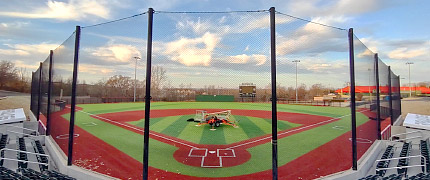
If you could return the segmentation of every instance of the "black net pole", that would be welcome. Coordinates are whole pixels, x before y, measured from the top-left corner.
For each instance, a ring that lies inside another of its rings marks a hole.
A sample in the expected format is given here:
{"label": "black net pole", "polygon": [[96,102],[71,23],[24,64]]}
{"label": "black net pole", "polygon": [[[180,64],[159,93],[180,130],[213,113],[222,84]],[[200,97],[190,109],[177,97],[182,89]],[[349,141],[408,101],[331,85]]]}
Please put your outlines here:
{"label": "black net pole", "polygon": [[380,93],[379,70],[379,60],[377,52],[374,56],[375,63],[375,67],[376,85],[376,89],[377,109],[377,118],[376,116],[377,124],[377,134],[378,140],[381,140],[381,123],[380,100]]}
{"label": "black net pole", "polygon": [[391,74],[391,68],[392,67],[388,66],[388,89],[389,103],[390,117],[391,121],[391,125],[395,124],[394,123],[393,104],[392,103],[392,86],[391,77],[392,79]]}
{"label": "black net pole", "polygon": [[78,65],[79,50],[80,34],[81,30],[80,26],[76,26],[76,31],[74,55],[74,61],[73,74],[72,87],[71,104],[70,119],[69,134],[68,155],[68,166],[72,166],[73,147],[74,127],[75,116],[76,98],[77,83]]}
{"label": "black net pole", "polygon": [[354,36],[352,27],[351,29],[350,27],[348,35],[349,43],[349,49],[350,69],[350,93],[351,121],[351,135],[352,141],[351,139],[352,145],[352,168],[353,170],[357,170],[357,145],[356,138],[357,140],[356,127],[356,112],[355,91],[355,76],[354,55],[354,43],[353,38]]}
{"label": "black net pole", "polygon": [[397,85],[399,86],[398,88],[397,86],[399,95],[398,99],[399,103],[398,101],[399,105],[399,113],[398,111],[400,117],[402,113],[401,102],[402,96],[401,98],[401,93],[400,86],[401,88],[400,81],[400,74],[397,78],[397,83],[398,81]]}
{"label": "black net pole", "polygon": [[30,109],[33,114],[34,114],[34,108],[33,110],[34,102],[34,97],[35,99],[34,94],[34,74],[36,73],[32,72],[31,75],[32,73],[31,78],[30,97],[31,102],[30,103]]}
{"label": "black net pole", "polygon": [[271,77],[272,99],[272,179],[276,180],[277,178],[278,180],[278,162],[277,141],[277,107],[276,80],[276,44],[275,39],[276,41],[275,20],[275,7],[272,7],[269,9],[270,13],[270,20],[271,42]]}
{"label": "black net pole", "polygon": [[150,92],[151,86],[151,74],[152,52],[152,41],[153,19],[153,15],[154,11],[151,7],[148,10],[148,28],[147,49],[147,56],[146,77],[146,82],[145,109],[144,140],[144,144],[143,165],[143,179],[146,180],[148,179],[148,171],[149,163],[148,165],[149,157],[148,158],[149,151],[149,133],[150,111],[150,104],[151,96]]}
{"label": "black net pole", "polygon": [[42,101],[41,96],[41,94],[42,90],[41,92],[42,80],[42,71],[43,65],[41,61],[40,63],[39,72],[38,77],[39,75],[38,90],[38,97],[37,104],[38,104],[36,116],[38,122],[39,121],[40,113],[41,99]]}
{"label": "black net pole", "polygon": [[52,70],[53,54],[53,50],[50,50],[49,66],[48,83],[48,98],[47,103],[48,101],[47,108],[47,114],[46,131],[46,135],[49,136],[50,134],[50,123],[51,101],[51,96],[52,74]]}

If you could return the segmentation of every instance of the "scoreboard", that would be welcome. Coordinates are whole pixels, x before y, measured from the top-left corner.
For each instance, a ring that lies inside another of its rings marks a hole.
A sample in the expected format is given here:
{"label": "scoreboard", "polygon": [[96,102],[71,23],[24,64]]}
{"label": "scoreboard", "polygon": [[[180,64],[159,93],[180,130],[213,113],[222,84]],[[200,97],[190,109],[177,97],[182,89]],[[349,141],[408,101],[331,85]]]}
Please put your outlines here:
{"label": "scoreboard", "polygon": [[256,85],[252,83],[243,83],[239,85],[239,96],[242,97],[255,97],[256,95]]}

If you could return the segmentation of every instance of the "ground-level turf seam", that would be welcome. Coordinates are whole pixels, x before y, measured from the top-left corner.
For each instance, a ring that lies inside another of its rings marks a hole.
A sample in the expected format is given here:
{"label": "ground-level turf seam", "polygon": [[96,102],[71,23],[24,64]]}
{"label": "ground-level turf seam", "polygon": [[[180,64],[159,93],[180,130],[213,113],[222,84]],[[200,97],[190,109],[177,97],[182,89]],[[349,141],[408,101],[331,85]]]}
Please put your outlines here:
{"label": "ground-level turf seam", "polygon": [[[144,132],[144,130],[138,128],[125,124],[111,120],[107,118],[102,117],[86,112],[82,110],[78,110],[81,112],[89,115],[92,116],[108,121],[113,123],[118,124],[122,126],[124,126],[128,128],[135,129],[133,130]],[[193,148],[197,148],[193,146],[185,143],[181,142],[156,134],[150,132],[151,135],[167,140],[172,142],[176,143]]]}

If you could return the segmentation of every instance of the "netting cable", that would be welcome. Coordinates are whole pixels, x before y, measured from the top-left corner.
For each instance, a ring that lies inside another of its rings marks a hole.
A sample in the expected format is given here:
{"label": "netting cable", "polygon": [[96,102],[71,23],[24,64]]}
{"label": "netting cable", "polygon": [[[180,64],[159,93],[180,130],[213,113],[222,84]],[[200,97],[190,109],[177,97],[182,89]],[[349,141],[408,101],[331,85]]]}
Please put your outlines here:
{"label": "netting cable", "polygon": [[105,22],[97,24],[80,27],[83,28],[81,29],[86,28],[93,27],[102,25],[107,24],[108,24],[124,20],[136,17],[143,15],[144,15],[148,12],[142,12],[144,13],[137,14],[130,16],[122,18],[121,18],[114,20]]}
{"label": "netting cable", "polygon": [[346,31],[346,29],[334,26],[324,24],[316,22],[302,18],[294,16],[287,14],[277,11],[275,12],[278,14],[284,15],[295,19],[296,19],[304,21],[315,24],[331,28],[338,29],[338,30],[342,30]]}

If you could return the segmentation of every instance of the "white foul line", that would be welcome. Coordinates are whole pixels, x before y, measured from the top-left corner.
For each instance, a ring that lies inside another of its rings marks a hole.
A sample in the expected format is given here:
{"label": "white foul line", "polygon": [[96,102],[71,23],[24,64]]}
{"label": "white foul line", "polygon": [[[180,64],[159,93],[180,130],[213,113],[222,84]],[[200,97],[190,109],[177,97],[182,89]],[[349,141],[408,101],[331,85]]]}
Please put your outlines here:
{"label": "white foul line", "polygon": [[[82,110],[78,110],[81,112],[98,118],[101,119],[123,126],[133,129],[137,131],[145,132],[144,131],[144,130],[138,128],[125,124],[102,117],[86,112]],[[162,136],[149,132],[149,134],[150,134],[157,137],[170,141],[176,143],[193,148],[197,148],[193,146],[188,144],[171,139],[166,137]]]}
{"label": "white foul line", "polygon": [[[282,135],[290,133],[304,129],[321,124],[329,122],[342,118],[346,117],[351,115],[352,114],[348,114],[338,117],[334,118],[324,121],[309,125],[295,129],[281,133],[278,133],[278,135]],[[266,137],[252,141],[227,148],[225,149],[231,149],[239,147],[246,145],[255,143],[264,140],[272,138],[270,137],[272,136],[267,136],[269,137]],[[359,111],[359,112],[363,112],[368,110],[364,110],[363,111]]]}
{"label": "white foul line", "polygon": [[[278,135],[282,135],[294,132],[321,124],[329,122],[342,118],[346,117],[351,115],[352,114],[349,114],[334,118],[324,121],[309,125],[295,129],[281,133],[278,133]],[[125,124],[111,120],[107,118],[102,117],[86,112],[82,110],[79,110],[79,111],[92,116],[114,123],[133,129],[139,131],[144,132],[144,130]],[[173,142],[192,148],[198,148],[191,145],[181,142],[162,136],[156,134],[150,133],[151,135]],[[272,138],[270,136],[252,141],[234,146],[226,148],[227,149],[231,149],[240,147],[246,145],[251,144]],[[366,110],[359,111],[357,112],[362,112],[369,111],[368,109],[364,109]]]}

